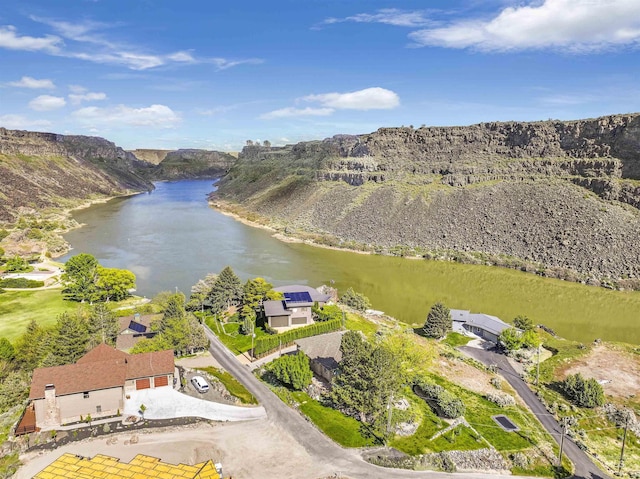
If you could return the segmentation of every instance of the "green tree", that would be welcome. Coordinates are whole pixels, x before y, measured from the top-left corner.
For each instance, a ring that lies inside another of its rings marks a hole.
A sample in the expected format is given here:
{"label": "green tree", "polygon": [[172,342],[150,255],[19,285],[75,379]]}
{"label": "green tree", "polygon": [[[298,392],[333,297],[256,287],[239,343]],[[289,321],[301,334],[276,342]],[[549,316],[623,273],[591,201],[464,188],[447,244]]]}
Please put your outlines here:
{"label": "green tree", "polygon": [[254,309],[254,310],[258,308],[262,301],[270,299],[274,299],[281,294],[273,291],[273,285],[260,277],[257,278],[248,280],[243,287],[243,304]]}
{"label": "green tree", "polygon": [[16,371],[8,374],[8,375],[0,384],[0,414],[1,414],[27,398],[29,394],[30,382],[30,375],[24,371]]}
{"label": "green tree", "polygon": [[43,361],[43,366],[53,366],[74,363],[87,352],[89,344],[89,333],[87,321],[80,313],[72,314],[68,312],[64,312],[58,317],[51,340],[51,348],[48,355]]}
{"label": "green tree", "polygon": [[2,259],[5,253],[5,251],[1,246],[0,248],[0,259]]}
{"label": "green tree", "polygon": [[529,318],[528,317],[523,315],[519,315],[514,318],[513,323],[514,327],[520,329],[523,331],[533,330],[534,326],[533,321]]}
{"label": "green tree", "polygon": [[9,273],[13,273],[26,272],[32,269],[28,262],[24,259],[18,256],[13,256],[15,257],[9,259],[4,266],[5,272]]}
{"label": "green tree", "polygon": [[130,290],[135,289],[136,285],[136,277],[131,271],[124,269],[98,267],[96,280],[97,298],[103,301],[121,301],[131,295]]}
{"label": "green tree", "polygon": [[354,309],[361,311],[365,311],[366,309],[370,309],[371,305],[369,300],[366,296],[361,293],[355,292],[353,288],[349,288],[343,295],[340,299],[340,302]]}
{"label": "green tree", "polygon": [[402,384],[402,374],[400,360],[395,354],[383,344],[373,345],[362,338],[359,332],[349,331],[342,336],[341,349],[343,357],[339,367],[339,373],[334,376],[330,396],[332,402],[358,418],[361,422],[376,426],[380,425],[379,420],[385,413],[389,399],[398,392]]}
{"label": "green tree", "polygon": [[64,298],[83,302],[88,301],[90,302],[96,299],[97,288],[96,284],[99,264],[96,258],[90,254],[82,253],[70,258],[65,265],[65,272],[62,276],[62,280],[65,286],[63,290]]}
{"label": "green tree", "polygon": [[580,407],[588,408],[592,408],[604,405],[605,400],[603,387],[594,378],[586,379],[579,373],[567,377],[561,384],[562,389],[566,396],[575,404]]}
{"label": "green tree", "polygon": [[444,337],[452,328],[452,320],[450,310],[442,302],[437,302],[432,307],[429,312],[424,325],[423,328],[424,333],[429,337],[438,339]]}
{"label": "green tree", "polygon": [[40,366],[41,362],[48,353],[50,349],[50,339],[51,333],[40,326],[35,320],[31,320],[28,324],[23,333],[17,340],[15,344],[15,360],[18,364],[20,368],[27,371],[31,371]]}
{"label": "green tree", "polygon": [[255,330],[256,322],[257,317],[255,309],[247,305],[244,305],[241,311],[242,323],[241,333],[246,335],[253,334]]}
{"label": "green tree", "polygon": [[88,330],[90,339],[89,343],[91,348],[103,342],[114,347],[119,331],[119,323],[118,319],[112,311],[103,303],[96,303],[90,310],[88,321]]}
{"label": "green tree", "polygon": [[505,350],[510,351],[521,349],[523,345],[523,336],[520,331],[513,327],[510,327],[503,330],[500,334],[498,339],[499,343],[503,346]]}
{"label": "green tree", "polygon": [[186,309],[190,311],[196,311],[201,309],[205,304],[206,299],[214,284],[218,276],[218,274],[210,273],[203,279],[198,280],[196,284],[192,286],[190,298],[186,305]]}
{"label": "green tree", "polygon": [[4,337],[0,337],[0,360],[7,361],[12,361],[15,357],[15,351],[14,347],[10,341]]}
{"label": "green tree", "polygon": [[212,288],[208,295],[205,303],[213,312],[218,313],[229,307],[240,303],[243,296],[243,288],[239,278],[235,274],[231,268],[227,265],[221,272],[214,283]]}
{"label": "green tree", "polygon": [[310,368],[309,359],[302,351],[292,355],[285,355],[276,359],[269,364],[267,368],[279,381],[296,390],[301,390],[311,384],[313,374]]}
{"label": "green tree", "polygon": [[542,342],[539,336],[534,329],[530,329],[524,331],[521,336],[522,346],[533,350],[542,344]]}

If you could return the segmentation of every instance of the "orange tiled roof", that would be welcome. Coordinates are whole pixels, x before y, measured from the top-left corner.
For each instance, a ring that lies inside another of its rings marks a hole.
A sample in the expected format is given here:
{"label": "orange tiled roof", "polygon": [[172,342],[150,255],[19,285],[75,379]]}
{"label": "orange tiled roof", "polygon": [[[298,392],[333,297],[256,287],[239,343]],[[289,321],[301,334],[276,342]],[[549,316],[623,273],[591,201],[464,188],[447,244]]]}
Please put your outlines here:
{"label": "orange tiled roof", "polygon": [[44,368],[37,368],[33,374],[29,399],[35,399],[44,398],[45,387],[50,383],[55,386],[57,396],[76,393],[124,386],[125,380],[169,374],[173,374],[174,370],[174,356],[172,350],[132,355],[117,350],[113,347],[101,344],[89,352],[74,364]]}
{"label": "orange tiled roof", "polygon": [[116,458],[99,454],[91,458],[87,458],[66,453],[51,464],[35,475],[33,479],[90,479],[94,478],[139,479],[163,478],[170,479],[221,479],[211,460],[194,465],[187,465],[183,464],[175,465],[161,462],[158,458],[147,456],[140,454],[133,458],[130,463],[122,463]]}

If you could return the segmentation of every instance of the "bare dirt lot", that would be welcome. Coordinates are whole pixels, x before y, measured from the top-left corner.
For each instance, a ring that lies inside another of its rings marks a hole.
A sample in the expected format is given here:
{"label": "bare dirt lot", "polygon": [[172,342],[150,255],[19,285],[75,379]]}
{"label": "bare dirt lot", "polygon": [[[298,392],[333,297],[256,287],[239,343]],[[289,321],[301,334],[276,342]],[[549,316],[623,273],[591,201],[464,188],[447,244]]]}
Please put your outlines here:
{"label": "bare dirt lot", "polygon": [[286,432],[268,420],[233,423],[208,423],[157,430],[141,430],[135,434],[129,433],[114,434],[69,444],[53,451],[30,453],[20,458],[24,464],[14,476],[18,479],[30,478],[65,452],[91,457],[97,454],[105,454],[128,462],[138,453],[160,458],[163,462],[193,464],[212,459],[223,464],[224,477],[254,478],[311,479],[330,475],[333,471],[329,459],[321,463],[315,460]]}
{"label": "bare dirt lot", "polygon": [[562,377],[572,374],[580,373],[587,378],[594,378],[602,383],[606,395],[618,398],[627,398],[633,395],[640,396],[640,357],[611,345],[602,344],[594,347],[589,354],[574,361],[562,371]]}

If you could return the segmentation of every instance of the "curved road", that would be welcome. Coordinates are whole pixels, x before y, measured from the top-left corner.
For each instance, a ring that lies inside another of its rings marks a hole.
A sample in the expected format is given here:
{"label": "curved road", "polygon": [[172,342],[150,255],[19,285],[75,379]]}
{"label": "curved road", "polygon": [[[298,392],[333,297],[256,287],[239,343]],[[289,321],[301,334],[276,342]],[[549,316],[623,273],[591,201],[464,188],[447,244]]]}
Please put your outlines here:
{"label": "curved road", "polygon": [[[562,434],[561,427],[555,419],[546,409],[538,398],[514,369],[504,355],[488,350],[480,349],[467,346],[457,348],[473,358],[488,366],[495,365],[500,373],[518,393],[545,428],[554,438],[558,442]],[[601,471],[593,462],[569,437],[565,436],[563,447],[563,451],[575,466],[575,472],[574,477],[588,479],[609,479],[610,476]]]}
{"label": "curved road", "polygon": [[[283,403],[269,388],[256,378],[247,366],[241,364],[235,357],[219,340],[214,334],[205,327],[206,334],[211,343],[209,351],[222,367],[235,377],[255,396],[265,409],[269,419],[284,429],[312,456],[323,462],[330,462],[336,466],[335,470],[339,477],[344,476],[355,479],[423,478],[438,479],[486,479],[495,478],[495,475],[478,473],[459,473],[453,474],[430,471],[414,471],[399,469],[384,468],[370,464],[362,458],[357,450],[351,450],[343,448],[333,442],[306,420],[299,413]],[[583,476],[590,479],[598,476]]]}

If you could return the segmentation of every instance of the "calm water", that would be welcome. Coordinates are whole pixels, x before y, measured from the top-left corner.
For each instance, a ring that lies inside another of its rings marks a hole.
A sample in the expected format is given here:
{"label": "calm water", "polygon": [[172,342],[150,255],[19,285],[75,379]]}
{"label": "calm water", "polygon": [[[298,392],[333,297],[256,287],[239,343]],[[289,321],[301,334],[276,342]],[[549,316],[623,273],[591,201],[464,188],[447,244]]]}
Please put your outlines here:
{"label": "calm water", "polygon": [[76,212],[75,219],[86,226],[64,235],[75,249],[62,260],[81,252],[92,253],[104,266],[130,269],[136,274],[138,295],[152,296],[163,290],[179,290],[188,295],[191,286],[209,272],[218,272],[228,264],[243,280],[260,275],[275,285],[299,283],[315,286],[333,281],[342,292],[350,285],[370,297],[374,307],[409,323],[422,323],[432,303],[439,300],[451,307],[496,315],[508,321],[519,314],[526,314],[536,321],[550,326],[563,336],[585,342],[598,338],[640,343],[640,294],[617,292],[544,278],[507,269],[367,255],[328,250],[304,245],[283,243],[271,237],[269,232],[247,226],[219,213],[208,206],[205,196],[214,189],[211,179],[158,183],[154,192],[123,199],[117,199]]}

